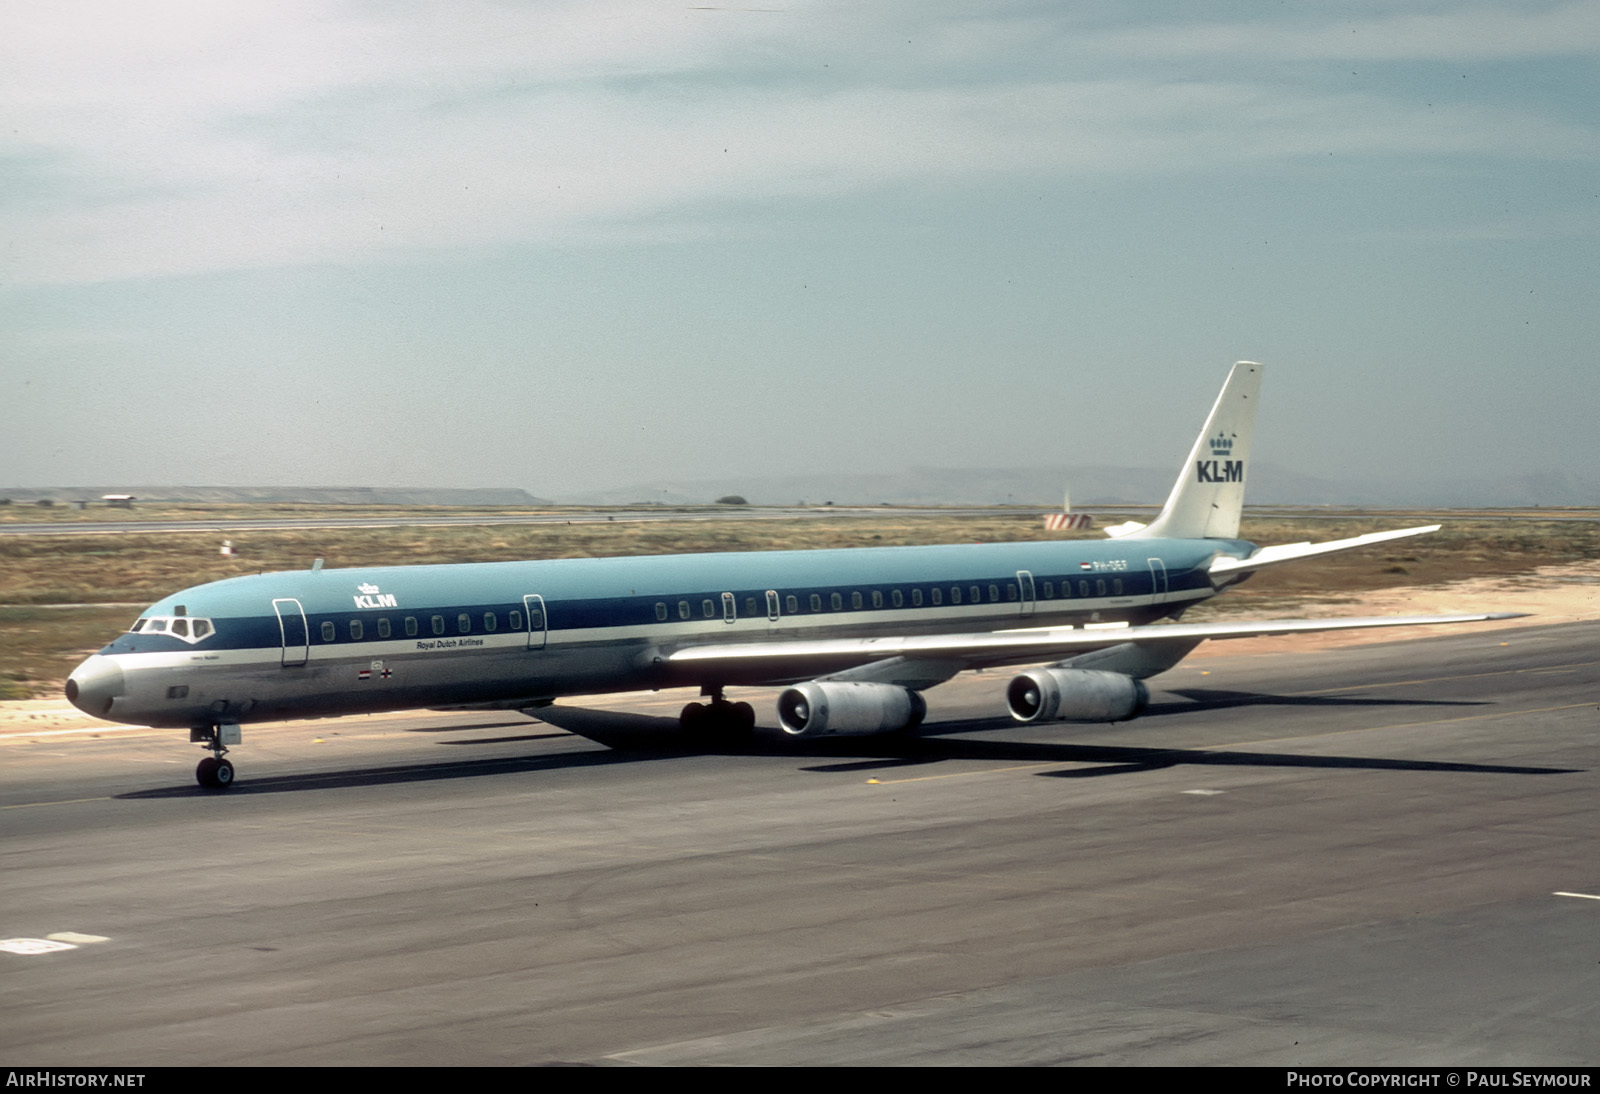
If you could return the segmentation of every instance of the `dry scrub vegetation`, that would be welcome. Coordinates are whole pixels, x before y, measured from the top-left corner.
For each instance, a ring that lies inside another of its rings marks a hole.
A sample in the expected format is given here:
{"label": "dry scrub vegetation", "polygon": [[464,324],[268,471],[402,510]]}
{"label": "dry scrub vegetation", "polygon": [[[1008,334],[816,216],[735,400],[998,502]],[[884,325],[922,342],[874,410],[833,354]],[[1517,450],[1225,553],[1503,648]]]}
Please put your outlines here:
{"label": "dry scrub vegetation", "polygon": [[[897,515],[890,512],[872,516],[636,523],[594,523],[226,532],[239,552],[231,557],[217,553],[224,532],[0,537],[0,699],[57,693],[70,667],[133,620],[139,608],[181,588],[243,574],[307,568],[319,556],[329,568],[677,553],[1043,540],[1064,538],[1044,530],[1038,517],[1000,512],[975,516]],[[1592,519],[1554,520],[1531,513],[1502,519],[1446,514],[1356,514],[1335,519],[1248,516],[1240,535],[1261,544],[1333,539],[1438,519],[1446,526],[1433,535],[1267,571],[1203,608],[1202,612],[1285,614],[1300,596],[1436,583],[1463,577],[1513,574],[1552,564],[1600,557],[1600,524]],[[257,519],[284,515],[275,507],[185,507],[181,517],[212,518],[229,514]],[[342,507],[320,510],[324,515],[352,515]]]}

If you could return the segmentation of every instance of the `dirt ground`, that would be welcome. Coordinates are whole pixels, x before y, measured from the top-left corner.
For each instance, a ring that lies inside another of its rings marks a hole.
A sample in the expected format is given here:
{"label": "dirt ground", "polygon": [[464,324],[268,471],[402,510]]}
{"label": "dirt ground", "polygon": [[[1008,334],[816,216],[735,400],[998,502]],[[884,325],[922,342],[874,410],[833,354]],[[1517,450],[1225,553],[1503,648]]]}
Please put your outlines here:
{"label": "dirt ground", "polygon": [[[1417,587],[1380,589],[1334,597],[1303,596],[1292,615],[1298,618],[1319,618],[1483,612],[1526,612],[1525,618],[1467,626],[1499,629],[1559,623],[1600,618],[1600,559],[1548,566],[1502,578],[1478,577]],[[1244,639],[1205,643],[1191,655],[1191,659],[1291,650],[1326,649],[1369,643],[1406,640],[1454,631],[1460,627],[1417,627],[1365,629],[1314,635]],[[0,734],[30,737],[36,734],[94,733],[127,729],[83,715],[60,698],[0,702]]]}

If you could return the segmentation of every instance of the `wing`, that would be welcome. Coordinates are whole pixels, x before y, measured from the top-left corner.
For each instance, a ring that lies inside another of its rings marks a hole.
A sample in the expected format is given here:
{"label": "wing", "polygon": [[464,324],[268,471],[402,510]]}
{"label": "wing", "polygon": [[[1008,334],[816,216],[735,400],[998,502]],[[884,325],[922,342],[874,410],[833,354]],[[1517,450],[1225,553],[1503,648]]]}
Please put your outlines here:
{"label": "wing", "polygon": [[1136,626],[1118,625],[1027,629],[967,634],[805,640],[691,646],[655,655],[676,675],[734,683],[779,685],[826,677],[872,680],[917,688],[933,686],[963,670],[1071,658],[1112,648],[1132,655],[1130,674],[1145,677],[1170,667],[1202,641],[1371,628],[1468,623],[1516,618],[1527,613],[1483,613],[1331,619],[1293,619]]}

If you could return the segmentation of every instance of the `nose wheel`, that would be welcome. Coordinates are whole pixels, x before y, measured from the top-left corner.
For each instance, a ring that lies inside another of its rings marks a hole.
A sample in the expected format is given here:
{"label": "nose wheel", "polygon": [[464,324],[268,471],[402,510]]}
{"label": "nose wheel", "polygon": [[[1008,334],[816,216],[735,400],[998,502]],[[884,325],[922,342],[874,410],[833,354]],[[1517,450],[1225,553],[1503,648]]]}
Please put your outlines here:
{"label": "nose wheel", "polygon": [[196,770],[196,778],[199,785],[209,789],[226,789],[233,783],[235,775],[233,764],[225,758],[213,756],[200,760]]}
{"label": "nose wheel", "polygon": [[233,784],[235,777],[234,765],[225,758],[229,744],[239,744],[242,732],[236,722],[197,726],[191,728],[191,742],[200,744],[213,754],[200,761],[196,769],[196,780],[201,787],[212,790],[226,790]]}

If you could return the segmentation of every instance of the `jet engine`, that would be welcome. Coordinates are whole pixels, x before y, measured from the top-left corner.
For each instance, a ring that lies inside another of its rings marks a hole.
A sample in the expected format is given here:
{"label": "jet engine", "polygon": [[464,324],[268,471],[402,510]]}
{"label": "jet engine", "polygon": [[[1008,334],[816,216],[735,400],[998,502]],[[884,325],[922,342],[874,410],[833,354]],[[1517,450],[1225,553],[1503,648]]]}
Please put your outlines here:
{"label": "jet engine", "polygon": [[786,734],[797,737],[815,737],[827,735],[864,736],[908,729],[920,724],[926,712],[926,703],[918,692],[891,684],[843,681],[812,681],[791,687],[780,694],[777,705],[779,720]]}
{"label": "jet engine", "polygon": [[1012,716],[1020,722],[1062,721],[1088,723],[1106,723],[1131,720],[1139,715],[1148,705],[1148,690],[1143,682],[1121,673],[1057,667],[1045,667],[1028,671],[1013,678],[1007,685],[1006,698]]}

